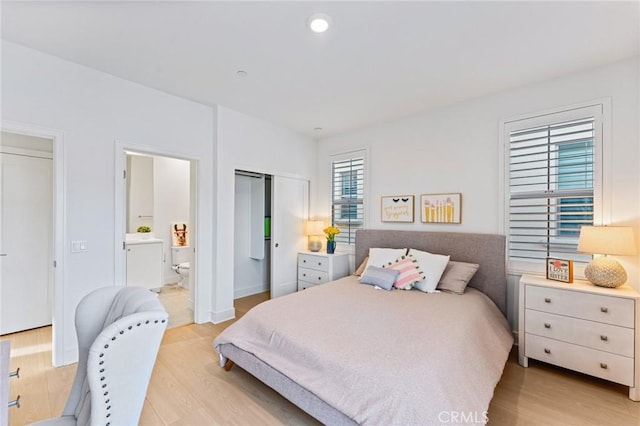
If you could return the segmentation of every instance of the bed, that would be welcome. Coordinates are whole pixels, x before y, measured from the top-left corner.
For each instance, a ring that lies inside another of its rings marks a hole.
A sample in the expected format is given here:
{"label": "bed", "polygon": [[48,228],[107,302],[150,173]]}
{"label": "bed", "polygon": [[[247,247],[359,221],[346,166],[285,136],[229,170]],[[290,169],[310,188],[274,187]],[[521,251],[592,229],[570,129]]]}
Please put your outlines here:
{"label": "bed", "polygon": [[352,276],[260,304],[220,334],[213,343],[222,364],[228,367],[236,363],[324,424],[440,424],[451,423],[482,424],[488,421],[487,411],[496,385],[500,379],[513,341],[505,316],[506,302],[505,239],[500,235],[382,230],[358,230],[356,237],[355,265],[359,265],[373,247],[408,248],[450,255],[452,260],[480,264],[479,268],[462,295],[444,292],[428,293],[400,290],[386,291],[362,284]]}

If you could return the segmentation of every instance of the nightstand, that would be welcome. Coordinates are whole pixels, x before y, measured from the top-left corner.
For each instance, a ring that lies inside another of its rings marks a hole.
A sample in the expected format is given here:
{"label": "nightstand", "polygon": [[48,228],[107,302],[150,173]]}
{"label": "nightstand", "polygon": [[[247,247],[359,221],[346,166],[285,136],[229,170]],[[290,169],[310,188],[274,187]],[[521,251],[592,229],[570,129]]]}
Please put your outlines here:
{"label": "nightstand", "polygon": [[523,275],[520,281],[519,292],[519,364],[528,368],[528,358],[535,359],[628,386],[630,399],[640,402],[640,294],[628,285],[613,289],[596,286],[587,281],[576,280],[571,284],[548,280],[543,277]]}
{"label": "nightstand", "polygon": [[344,253],[327,254],[327,253],[305,251],[298,254],[298,291],[344,277],[348,274],[348,255]]}

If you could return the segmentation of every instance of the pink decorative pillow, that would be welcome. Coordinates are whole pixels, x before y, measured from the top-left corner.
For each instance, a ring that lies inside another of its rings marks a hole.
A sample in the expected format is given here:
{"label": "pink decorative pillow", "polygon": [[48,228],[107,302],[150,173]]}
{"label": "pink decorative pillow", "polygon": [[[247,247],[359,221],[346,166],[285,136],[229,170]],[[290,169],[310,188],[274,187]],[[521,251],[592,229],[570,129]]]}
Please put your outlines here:
{"label": "pink decorative pillow", "polygon": [[395,261],[384,266],[387,269],[397,270],[399,273],[394,283],[394,287],[400,289],[411,290],[415,283],[419,282],[425,278],[423,271],[420,268],[416,260],[411,256],[402,256]]}

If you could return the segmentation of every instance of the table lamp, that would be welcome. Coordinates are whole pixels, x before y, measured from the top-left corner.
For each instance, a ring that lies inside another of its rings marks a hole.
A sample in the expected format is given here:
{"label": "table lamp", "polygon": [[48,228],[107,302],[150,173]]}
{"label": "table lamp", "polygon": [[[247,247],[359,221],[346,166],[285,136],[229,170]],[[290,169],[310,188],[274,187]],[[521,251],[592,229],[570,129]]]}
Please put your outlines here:
{"label": "table lamp", "polygon": [[322,240],[321,236],[325,233],[323,233],[324,225],[322,221],[308,221],[307,223],[306,232],[309,237],[309,250],[313,252],[318,252],[322,247]]}
{"label": "table lamp", "polygon": [[589,281],[598,286],[604,287],[615,288],[625,283],[627,279],[627,273],[619,262],[606,255],[636,255],[636,249],[632,227],[616,226],[581,226],[578,248],[579,252],[595,254],[603,254],[604,256],[594,258],[585,269],[585,276]]}

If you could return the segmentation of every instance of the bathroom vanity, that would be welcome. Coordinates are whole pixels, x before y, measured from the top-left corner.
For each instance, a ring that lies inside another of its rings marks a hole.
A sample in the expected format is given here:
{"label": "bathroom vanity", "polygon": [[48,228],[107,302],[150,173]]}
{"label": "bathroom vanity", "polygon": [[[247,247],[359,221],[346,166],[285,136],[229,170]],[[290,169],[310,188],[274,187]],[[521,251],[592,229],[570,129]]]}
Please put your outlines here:
{"label": "bathroom vanity", "polygon": [[125,244],[126,250],[126,286],[137,286],[159,291],[163,283],[163,240],[154,238],[146,239],[127,239]]}

